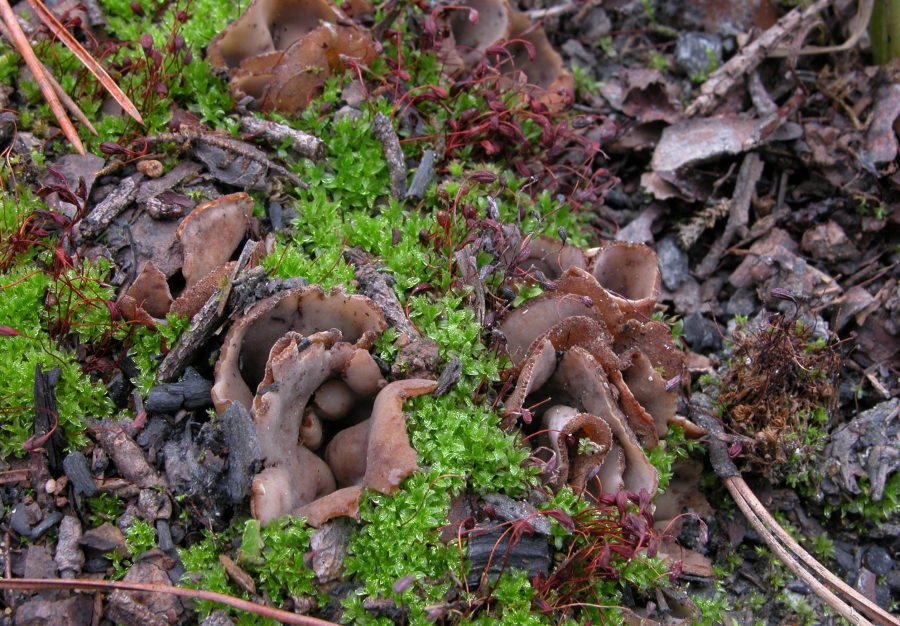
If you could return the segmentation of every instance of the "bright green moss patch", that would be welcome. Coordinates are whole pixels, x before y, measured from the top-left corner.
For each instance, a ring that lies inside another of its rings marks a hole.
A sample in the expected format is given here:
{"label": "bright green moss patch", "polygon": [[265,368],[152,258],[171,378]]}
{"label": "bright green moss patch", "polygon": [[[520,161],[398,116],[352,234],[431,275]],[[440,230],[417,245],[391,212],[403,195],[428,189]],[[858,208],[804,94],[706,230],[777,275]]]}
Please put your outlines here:
{"label": "bright green moss patch", "polygon": [[[45,373],[58,365],[62,370],[55,391],[59,412],[59,425],[74,448],[87,442],[84,433],[86,418],[99,418],[110,414],[111,408],[104,385],[92,382],[76,360],[73,352],[54,345],[46,333],[50,317],[44,313],[46,297],[52,292],[58,308],[82,332],[89,334],[95,331],[103,314],[91,303],[77,302],[78,295],[54,282],[50,274],[22,265],[0,275],[0,323],[20,334],[0,337],[4,357],[0,362],[0,452],[4,457],[24,455],[23,443],[33,434],[33,394],[35,366],[40,365]],[[92,279],[75,280],[78,286],[89,290],[97,285]],[[108,323],[108,310],[105,317]]]}
{"label": "bright green moss patch", "polygon": [[[235,559],[240,558],[241,567],[256,581],[258,591],[280,606],[291,596],[317,595],[311,583],[315,575],[306,565],[304,557],[309,550],[309,538],[314,530],[305,526],[305,520],[285,516],[262,529],[255,520],[235,520],[229,528],[216,535],[204,530],[204,539],[187,550],[179,551],[186,570],[193,573],[182,585],[249,599],[249,594],[230,581],[226,575],[224,566],[219,562],[219,555],[223,554]],[[227,608],[235,616],[239,626],[275,626],[280,622]],[[197,610],[204,616],[221,606],[204,600],[196,600]],[[241,558],[246,553],[232,549],[233,543],[242,534],[242,543],[253,550],[253,558]]]}

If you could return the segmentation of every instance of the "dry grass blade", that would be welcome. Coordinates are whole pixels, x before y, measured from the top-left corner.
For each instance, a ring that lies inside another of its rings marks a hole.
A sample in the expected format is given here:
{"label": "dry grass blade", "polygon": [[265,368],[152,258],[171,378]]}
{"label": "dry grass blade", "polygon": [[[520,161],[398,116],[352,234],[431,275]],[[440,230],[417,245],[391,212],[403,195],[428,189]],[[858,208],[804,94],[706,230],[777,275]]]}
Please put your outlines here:
{"label": "dry grass blade", "polygon": [[75,579],[68,580],[23,578],[19,579],[6,578],[0,580],[0,589],[8,589],[29,591],[47,589],[119,590],[158,593],[166,593],[179,596],[216,602],[255,614],[277,620],[283,623],[301,626],[340,626],[333,622],[269,607],[231,596],[205,590],[190,589],[166,585],[97,580]]}
{"label": "dry grass blade", "polygon": [[60,125],[61,130],[81,155],[85,156],[85,151],[76,130],[66,114],[42,65],[34,53],[24,32],[18,22],[8,0],[0,0],[0,16],[8,27],[14,42],[37,82],[43,96],[50,106],[53,113]]}
{"label": "dry grass blade", "polygon": [[779,559],[819,597],[840,615],[846,619],[855,626],[874,626],[872,623],[857,613],[855,609],[846,603],[819,581],[807,570],[779,543],[777,539],[757,515],[755,507],[745,500],[743,491],[735,484],[739,481],[744,482],[739,476],[733,476],[726,479],[725,483],[742,512],[760,534]]}
{"label": "dry grass blade", "polygon": [[[827,569],[799,545],[776,521],[752,492],[744,480],[739,476],[732,476],[725,480],[726,485],[740,508],[774,550],[776,543],[783,551],[785,545],[793,554],[787,555],[794,564],[808,574],[801,564],[794,558],[795,554],[816,575],[835,590],[843,594],[857,609],[882,626],[900,626],[900,620],[885,611],[851,587]],[[855,621],[842,613],[841,614],[853,623],[869,623]],[[789,562],[782,558],[789,567],[796,572]]]}
{"label": "dry grass blade", "polygon": [[[65,92],[49,71],[46,76],[60,100],[67,110],[84,125],[96,136],[98,133],[92,124],[77,105]],[[0,34],[10,42],[14,44],[15,40],[4,22],[0,19]]]}
{"label": "dry grass blade", "polygon": [[50,30],[53,36],[61,40],[90,72],[95,75],[104,87],[126,112],[140,124],[144,123],[142,118],[136,107],[108,74],[101,64],[88,53],[74,37],[74,36],[65,29],[52,12],[48,10],[41,0],[28,0],[29,4],[33,7],[42,21]]}
{"label": "dry grass blade", "polygon": [[[797,544],[766,510],[747,485],[728,453],[726,443],[720,438],[724,435],[722,423],[708,410],[694,404],[691,408],[691,416],[694,421],[709,431],[709,457],[715,473],[725,484],[741,511],[780,560],[819,597],[843,617],[856,626],[874,626],[860,612],[881,626],[900,626],[900,619],[891,615],[838,578]],[[826,584],[850,600],[850,605],[835,594]],[[825,585],[816,576],[824,580]]]}

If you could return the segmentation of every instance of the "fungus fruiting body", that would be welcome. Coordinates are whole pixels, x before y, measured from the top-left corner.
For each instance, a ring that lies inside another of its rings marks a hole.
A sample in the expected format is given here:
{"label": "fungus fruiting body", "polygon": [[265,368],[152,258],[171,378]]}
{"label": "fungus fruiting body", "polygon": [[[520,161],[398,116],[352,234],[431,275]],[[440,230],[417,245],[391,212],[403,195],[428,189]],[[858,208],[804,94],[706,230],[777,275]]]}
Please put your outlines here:
{"label": "fungus fruiting body", "polygon": [[[343,68],[342,56],[367,65],[375,56],[375,45],[367,33],[351,19],[347,13],[327,0],[253,0],[239,19],[212,40],[208,48],[209,60],[214,67],[229,71],[231,92],[239,99],[249,96],[263,107],[280,111],[288,115],[296,114],[318,95],[325,79]],[[372,11],[366,3],[357,3],[354,13]]]}
{"label": "fungus fruiting body", "polygon": [[316,285],[287,290],[259,303],[232,327],[219,356],[213,393],[216,408],[221,412],[233,401],[249,407],[257,430],[264,468],[254,479],[251,488],[251,511],[263,525],[286,514],[304,517],[314,526],[340,515],[356,516],[359,496],[366,487],[386,494],[395,493],[402,481],[417,470],[416,452],[409,443],[403,411],[405,399],[435,390],[437,382],[412,378],[387,384],[369,351],[386,325],[382,314],[370,299],[334,289],[327,293]]}
{"label": "fungus fruiting body", "polygon": [[[552,452],[549,475],[572,486],[589,498],[622,490],[655,494],[659,479],[643,448],[654,448],[676,418],[677,386],[666,382],[684,380],[684,359],[665,324],[650,319],[659,292],[660,280],[655,253],[640,244],[612,243],[596,252],[590,262],[557,243],[555,255],[549,242],[540,242],[543,252],[531,266],[552,277],[556,288],[532,299],[507,314],[499,325],[508,353],[517,367],[518,377],[514,390],[506,402],[506,427],[512,427],[521,419],[523,429],[530,430],[523,415],[542,425],[541,447]],[[567,267],[562,262],[563,252],[572,264]]]}

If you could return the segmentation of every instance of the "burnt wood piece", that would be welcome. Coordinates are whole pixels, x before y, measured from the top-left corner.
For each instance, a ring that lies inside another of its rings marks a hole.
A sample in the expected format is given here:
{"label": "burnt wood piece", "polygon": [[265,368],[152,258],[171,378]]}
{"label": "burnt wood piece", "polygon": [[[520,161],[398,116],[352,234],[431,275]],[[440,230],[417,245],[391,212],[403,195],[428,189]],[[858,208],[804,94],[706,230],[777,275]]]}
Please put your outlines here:
{"label": "burnt wood piece", "polygon": [[98,491],[90,470],[88,462],[86,458],[81,452],[76,451],[67,455],[63,461],[63,467],[65,474],[68,478],[70,483],[76,492],[80,493],[89,498],[94,496]]}
{"label": "burnt wood piece", "polygon": [[[34,441],[46,450],[49,469],[57,476],[62,470],[62,455],[66,445],[66,441],[58,422],[58,408],[55,398],[54,389],[62,370],[57,366],[44,374],[39,363],[35,367],[34,388],[34,407],[35,411],[34,426]],[[49,433],[49,435],[43,443],[38,442]]]}
{"label": "burnt wood piece", "polygon": [[476,526],[470,533],[466,542],[470,569],[467,581],[470,586],[477,587],[486,569],[489,576],[498,575],[503,571],[514,569],[527,570],[529,578],[541,572],[545,574],[549,571],[550,562],[548,538],[544,535],[537,534],[531,535],[523,534],[510,546],[513,531],[508,524],[491,523],[483,526]]}
{"label": "burnt wood piece", "polygon": [[204,409],[213,405],[211,395],[212,382],[205,379],[191,367],[187,367],[182,381],[158,385],[150,390],[145,406],[147,413],[174,413],[181,409],[190,410]]}

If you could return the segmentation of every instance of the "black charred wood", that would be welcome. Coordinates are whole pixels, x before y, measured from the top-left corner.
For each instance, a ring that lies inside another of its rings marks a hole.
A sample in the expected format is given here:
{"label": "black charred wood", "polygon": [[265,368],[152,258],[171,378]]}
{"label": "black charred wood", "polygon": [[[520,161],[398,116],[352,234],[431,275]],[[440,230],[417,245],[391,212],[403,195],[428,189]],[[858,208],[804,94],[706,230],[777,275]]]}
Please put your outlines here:
{"label": "black charred wood", "polygon": [[151,389],[145,404],[145,410],[149,413],[174,413],[181,409],[190,410],[198,410],[212,406],[211,390],[214,383],[203,378],[194,369],[189,367],[186,371],[182,381],[158,385]]}

